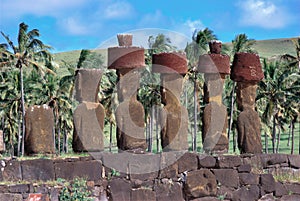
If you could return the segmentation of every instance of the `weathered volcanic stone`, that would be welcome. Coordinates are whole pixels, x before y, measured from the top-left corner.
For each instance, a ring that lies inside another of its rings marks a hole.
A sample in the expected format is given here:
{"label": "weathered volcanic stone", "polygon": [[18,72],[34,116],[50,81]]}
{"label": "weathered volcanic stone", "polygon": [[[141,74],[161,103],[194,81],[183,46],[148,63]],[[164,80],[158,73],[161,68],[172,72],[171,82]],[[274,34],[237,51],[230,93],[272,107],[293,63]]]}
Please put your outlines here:
{"label": "weathered volcanic stone", "polygon": [[5,151],[5,145],[3,136],[3,132],[4,131],[0,130],[0,153]]}
{"label": "weathered volcanic stone", "polygon": [[131,201],[142,201],[140,200],[147,201],[156,201],[156,197],[155,192],[150,189],[132,189],[131,192]]}
{"label": "weathered volcanic stone", "polygon": [[18,181],[22,180],[22,171],[21,166],[19,161],[12,160],[10,161],[1,161],[1,164],[4,164],[3,171],[1,171],[2,173],[2,177],[4,181]]}
{"label": "weathered volcanic stone", "polygon": [[300,155],[288,155],[288,159],[291,166],[292,167],[300,169]]}
{"label": "weathered volcanic stone", "polygon": [[230,58],[228,55],[220,54],[205,54],[199,56],[198,69],[198,70],[200,73],[221,74],[230,74]]}
{"label": "weathered volcanic stone", "polygon": [[218,167],[221,168],[232,168],[240,166],[242,164],[242,160],[241,160],[240,156],[219,156],[218,159]]}
{"label": "weathered volcanic stone", "polygon": [[263,73],[262,68],[259,57],[257,54],[249,53],[236,53],[234,56],[234,60],[232,65],[231,74],[231,79],[237,82],[257,82],[263,79],[264,78],[264,74]]}
{"label": "weathered volcanic stone", "polygon": [[196,170],[188,173],[186,179],[184,190],[186,194],[189,198],[195,198],[200,197],[211,196],[216,195],[217,191],[217,183],[215,175],[209,170],[207,169],[199,169],[201,170]]}
{"label": "weathered volcanic stone", "polygon": [[131,200],[131,187],[130,183],[122,179],[114,179],[109,182],[109,186],[111,194],[111,200],[114,201],[127,201]]}
{"label": "weathered volcanic stone", "polygon": [[203,120],[203,131],[202,133],[203,147],[206,152],[227,152],[229,144],[228,139],[226,134],[227,124],[227,110],[225,106],[224,105],[220,105],[215,102],[211,102],[205,107],[204,111]]}
{"label": "weathered volcanic stone", "polygon": [[31,106],[27,109],[25,117],[26,128],[25,143],[25,150],[26,154],[33,154],[44,153],[51,154],[55,153],[53,133],[54,121],[54,117],[52,109],[46,105],[41,106]]}
{"label": "weathered volcanic stone", "polygon": [[259,175],[251,173],[239,173],[239,179],[240,185],[258,185],[259,183]]}
{"label": "weathered volcanic stone", "polygon": [[144,48],[137,47],[131,46],[130,47],[126,46],[122,46],[120,47],[112,47],[108,48],[108,69],[116,69],[131,68],[129,69],[136,68],[140,68],[145,66]]}
{"label": "weathered volcanic stone", "polygon": [[216,160],[213,156],[207,155],[200,155],[198,156],[199,162],[199,166],[203,168],[214,168],[216,165]]}
{"label": "weathered volcanic stone", "polygon": [[56,179],[61,178],[69,180],[73,180],[74,178],[79,177],[85,178],[90,181],[96,181],[101,179],[102,173],[102,165],[100,161],[94,161],[86,161],[66,162],[54,163],[54,168]]}
{"label": "weathered volcanic stone", "polygon": [[7,201],[23,201],[23,198],[21,194],[3,193],[5,194],[0,193],[0,200]]}
{"label": "weathered volcanic stone", "polygon": [[145,150],[147,145],[146,144],[146,140],[144,132],[144,110],[143,106],[140,102],[135,99],[127,99],[118,105],[116,112],[116,118],[118,129],[117,133],[118,147],[122,150],[131,150],[138,149]]}
{"label": "weathered volcanic stone", "polygon": [[169,73],[173,73],[186,74],[188,70],[187,61],[186,55],[184,53],[174,52],[167,53],[163,52],[164,53],[154,54],[153,53],[152,60],[152,72],[157,73],[164,73],[168,74]]}
{"label": "weathered volcanic stone", "polygon": [[99,87],[103,71],[99,69],[79,69],[76,71],[75,90],[76,88],[75,98],[76,100],[80,102],[80,103],[84,101],[89,102],[98,102],[98,97]]}
{"label": "weathered volcanic stone", "polygon": [[224,185],[227,187],[229,187],[238,188],[239,184],[239,176],[237,171],[232,169],[214,169],[212,170],[219,184]]}
{"label": "weathered volcanic stone", "polygon": [[79,104],[74,112],[74,125],[75,127],[73,135],[73,149],[75,152],[94,151],[100,151],[104,149],[104,137],[103,133],[104,123],[105,112],[103,107],[100,103],[84,102]]}
{"label": "weathered volcanic stone", "polygon": [[178,173],[182,173],[183,172],[197,170],[198,168],[198,158],[197,154],[189,152],[186,152],[179,158],[177,162],[178,164]]}
{"label": "weathered volcanic stone", "polygon": [[261,194],[265,194],[274,192],[276,190],[275,185],[276,183],[274,179],[272,174],[262,174],[260,177],[261,190]]}
{"label": "weathered volcanic stone", "polygon": [[52,160],[44,159],[37,159],[35,160],[30,160],[26,161],[26,160],[21,162],[22,172],[22,176],[23,180],[24,180],[31,181],[29,180],[42,181],[55,180],[54,167],[53,162]]}
{"label": "weathered volcanic stone", "polygon": [[212,54],[220,54],[222,50],[222,43],[221,41],[213,40],[209,42],[209,47],[211,55]]}
{"label": "weathered volcanic stone", "polygon": [[182,188],[181,184],[174,182],[175,183],[165,184],[160,184],[160,183],[154,186],[156,187],[154,187],[156,194],[156,200],[159,201],[171,201],[169,200],[176,201],[184,201],[183,195]]}
{"label": "weathered volcanic stone", "polygon": [[204,89],[204,97],[205,103],[213,102],[217,102],[218,104],[222,104],[222,97],[223,87],[225,79],[225,75],[223,74],[210,74],[208,73],[204,75],[205,80]]}
{"label": "weathered volcanic stone", "polygon": [[260,119],[256,111],[249,109],[249,110],[242,111],[238,117],[237,126],[238,124],[238,146],[240,150],[241,153],[262,153],[262,147],[260,131]]}
{"label": "weathered volcanic stone", "polygon": [[236,92],[237,97],[238,109],[240,110],[244,110],[248,108],[254,110],[255,104],[256,93],[257,85],[252,83],[250,83],[238,82],[237,85],[237,94]]}
{"label": "weathered volcanic stone", "polygon": [[162,111],[160,111],[160,120],[159,124],[160,124],[162,128],[161,133],[161,141],[162,147],[164,151],[179,151],[188,149],[188,140],[187,142],[188,134],[188,112],[186,108],[180,104],[180,96],[182,88],[183,77],[176,73],[171,74],[161,74],[161,82],[163,86],[161,94],[162,98],[162,103],[166,106],[164,106]]}
{"label": "weathered volcanic stone", "polygon": [[133,35],[131,34],[119,34],[117,35],[119,46],[132,46],[132,41]]}
{"label": "weathered volcanic stone", "polygon": [[260,194],[259,187],[256,185],[251,185],[249,186],[245,186],[239,189],[233,193],[233,196],[232,201],[255,201],[259,199]]}

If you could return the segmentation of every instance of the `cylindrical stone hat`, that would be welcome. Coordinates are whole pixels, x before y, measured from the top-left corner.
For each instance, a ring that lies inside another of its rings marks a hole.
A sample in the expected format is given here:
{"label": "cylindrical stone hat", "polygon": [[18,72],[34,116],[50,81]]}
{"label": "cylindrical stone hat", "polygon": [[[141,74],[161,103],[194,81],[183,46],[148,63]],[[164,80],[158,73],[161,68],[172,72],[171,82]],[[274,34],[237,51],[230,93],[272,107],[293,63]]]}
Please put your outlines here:
{"label": "cylindrical stone hat", "polygon": [[117,36],[119,44],[119,46],[117,47],[112,47],[108,48],[108,69],[122,69],[127,68],[131,69],[143,67],[145,66],[144,48],[132,46],[132,35],[130,34],[118,34]]}
{"label": "cylindrical stone hat", "polygon": [[168,52],[170,53],[162,52],[164,53],[154,54],[153,53],[152,60],[152,72],[157,73],[167,73],[165,74],[173,73],[186,74],[188,70],[187,60],[186,55],[185,53],[177,52]]}
{"label": "cylindrical stone hat", "polygon": [[213,40],[209,42],[210,53],[213,54],[220,54],[222,49],[222,42],[217,40]]}
{"label": "cylindrical stone hat", "polygon": [[231,74],[231,79],[237,82],[258,82],[264,78],[264,74],[262,70],[262,68],[259,57],[257,54],[251,53],[236,53],[234,56],[234,60],[232,65]]}
{"label": "cylindrical stone hat", "polygon": [[204,54],[206,55],[201,55],[199,56],[198,69],[197,67],[198,72],[203,73],[207,73],[212,74],[216,73],[225,74],[230,74],[230,58],[228,55],[220,54]]}

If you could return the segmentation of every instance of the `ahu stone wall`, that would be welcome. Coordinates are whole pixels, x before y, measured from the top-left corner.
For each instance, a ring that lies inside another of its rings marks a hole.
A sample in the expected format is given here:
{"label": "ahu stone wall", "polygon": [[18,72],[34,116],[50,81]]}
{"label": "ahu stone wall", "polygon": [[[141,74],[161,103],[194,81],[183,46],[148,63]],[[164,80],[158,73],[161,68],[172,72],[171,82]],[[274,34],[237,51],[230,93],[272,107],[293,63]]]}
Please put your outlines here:
{"label": "ahu stone wall", "polygon": [[123,152],[118,154],[106,153],[100,153],[93,156],[61,159],[38,159],[22,161],[7,159],[0,160],[1,171],[0,176],[0,200],[25,200],[33,197],[40,198],[39,200],[59,200],[59,195],[62,187],[59,183],[55,183],[59,178],[70,180],[79,177],[88,179],[86,185],[92,192],[94,200],[133,201],[181,201],[185,200],[204,201],[212,201],[225,200],[229,201],[274,200],[295,201],[300,199],[300,183],[281,182],[276,180],[280,176],[288,175],[296,178],[300,178],[300,155],[271,154],[247,155],[234,156],[230,155],[216,156],[206,155],[187,152],[170,152],[158,154],[135,154]]}

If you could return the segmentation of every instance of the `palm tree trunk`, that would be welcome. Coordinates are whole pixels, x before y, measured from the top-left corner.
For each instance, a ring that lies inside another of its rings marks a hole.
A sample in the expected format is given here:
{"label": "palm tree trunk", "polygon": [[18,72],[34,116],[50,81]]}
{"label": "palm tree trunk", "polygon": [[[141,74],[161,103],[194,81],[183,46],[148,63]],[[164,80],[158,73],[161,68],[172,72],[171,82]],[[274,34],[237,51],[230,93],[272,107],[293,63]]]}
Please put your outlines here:
{"label": "palm tree trunk", "polygon": [[25,106],[24,95],[24,91],[23,70],[22,65],[20,68],[20,75],[21,91],[21,99],[22,115],[22,148],[21,155],[24,156],[24,152],[25,144],[24,146],[25,140]]}
{"label": "palm tree trunk", "polygon": [[19,117],[18,120],[18,138],[17,153],[18,158],[20,156],[21,148],[21,117]]}
{"label": "palm tree trunk", "polygon": [[292,154],[294,154],[294,121],[292,121],[291,124],[292,140],[291,153]]}
{"label": "palm tree trunk", "polygon": [[280,137],[281,132],[279,128],[278,133],[277,142],[276,153],[280,152],[279,151]]}
{"label": "palm tree trunk", "polygon": [[194,131],[192,137],[192,150],[194,151],[196,150],[197,142],[196,144],[197,132],[197,94],[198,96],[197,89],[197,82],[196,77],[197,79],[196,73],[195,71],[194,90]]}
{"label": "palm tree trunk", "polygon": [[266,132],[265,133],[265,153],[268,153],[268,136]]}
{"label": "palm tree trunk", "polygon": [[113,129],[113,125],[111,121],[110,123],[110,139],[109,148],[109,152],[113,151],[112,150],[112,141],[113,135],[112,137]]}
{"label": "palm tree trunk", "polygon": [[291,132],[291,124],[293,123],[290,123],[289,130],[288,141],[287,145],[289,148],[290,144]]}
{"label": "palm tree trunk", "polygon": [[234,154],[236,151],[236,134],[234,129],[233,131],[233,148]]}
{"label": "palm tree trunk", "polygon": [[275,153],[276,149],[275,151],[276,137],[276,123],[275,116],[273,116],[273,122],[272,137],[272,145],[273,153]]}
{"label": "palm tree trunk", "polygon": [[58,153],[60,156],[61,151],[60,146],[61,142],[60,141],[61,134],[60,125],[58,128],[58,138],[57,136],[58,140]]}
{"label": "palm tree trunk", "polygon": [[229,124],[228,129],[228,140],[230,140],[230,133],[232,129],[233,118],[234,104],[234,94],[236,83],[236,82],[233,83],[233,87],[231,93],[230,97],[231,95],[230,110]]}
{"label": "palm tree trunk", "polygon": [[156,120],[156,139],[157,153],[161,152],[160,151],[160,136],[158,119],[159,117],[159,112],[158,107],[155,108],[155,112],[156,118],[155,116]]}

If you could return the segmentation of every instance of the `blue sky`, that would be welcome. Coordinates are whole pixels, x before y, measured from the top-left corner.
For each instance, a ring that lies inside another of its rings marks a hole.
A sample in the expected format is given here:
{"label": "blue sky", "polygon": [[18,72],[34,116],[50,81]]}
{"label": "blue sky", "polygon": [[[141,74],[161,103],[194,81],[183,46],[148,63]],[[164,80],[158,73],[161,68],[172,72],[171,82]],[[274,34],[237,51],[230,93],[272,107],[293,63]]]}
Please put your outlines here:
{"label": "blue sky", "polygon": [[[16,39],[19,22],[24,22],[29,25],[29,29],[36,28],[40,30],[42,40],[54,48],[53,52],[65,51],[79,49],[92,49],[101,46],[105,41],[113,40],[118,33],[128,32],[137,33],[147,35],[149,30],[148,28],[153,28],[151,34],[162,32],[168,30],[184,35],[189,41],[195,28],[200,30],[206,27],[212,29],[219,39],[224,42],[230,42],[238,33],[245,33],[251,38],[259,40],[268,39],[296,37],[300,35],[300,0],[221,0],[217,1],[199,0],[164,0],[55,0],[0,0],[0,30],[9,35],[12,39]],[[177,34],[170,35],[171,41],[181,41]],[[146,37],[140,37],[140,40],[147,41]],[[0,37],[0,43],[4,42],[3,37]]]}

